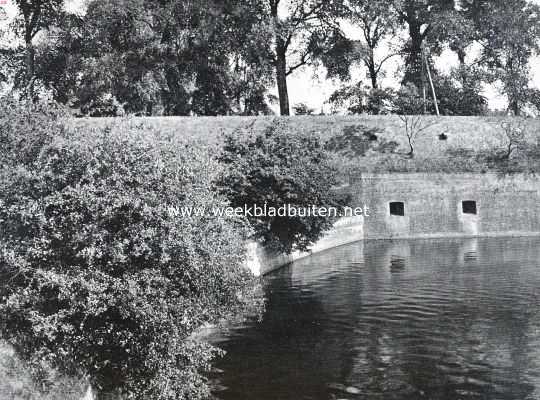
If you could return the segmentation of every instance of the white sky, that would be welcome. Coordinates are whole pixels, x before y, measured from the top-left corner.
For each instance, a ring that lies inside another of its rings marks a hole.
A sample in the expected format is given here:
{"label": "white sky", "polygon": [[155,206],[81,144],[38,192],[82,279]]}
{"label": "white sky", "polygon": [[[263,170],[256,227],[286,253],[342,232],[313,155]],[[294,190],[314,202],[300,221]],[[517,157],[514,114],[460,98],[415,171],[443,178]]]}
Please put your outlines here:
{"label": "white sky", "polygon": [[[327,80],[323,69],[316,70],[310,67],[306,67],[297,71],[288,77],[288,86],[291,105],[302,102],[313,108],[318,112],[322,109],[327,113],[330,105],[324,103],[335,89],[340,86],[340,82]],[[399,65],[402,61],[397,57],[385,65],[386,75],[381,82],[383,86],[397,87],[399,80],[396,75]],[[490,109],[506,109],[506,98],[498,93],[495,87],[491,85],[485,87],[483,94],[488,98]],[[454,66],[458,65],[457,55],[447,49],[435,62],[437,69],[444,71],[448,71]],[[536,56],[530,61],[531,73],[531,85],[540,89],[540,57]],[[84,0],[67,0],[66,9],[76,12],[83,8]],[[11,0],[0,0],[0,5],[11,18],[15,13],[15,8]],[[365,70],[356,68],[353,72],[353,80],[357,81],[361,79],[367,84],[369,83]],[[349,27],[347,34],[353,37],[359,33]],[[0,28],[6,25],[6,21],[0,21]],[[277,96],[277,89],[273,88],[271,92]],[[540,0],[531,0],[532,2],[540,5]],[[275,105],[273,110],[278,111],[279,106]]]}

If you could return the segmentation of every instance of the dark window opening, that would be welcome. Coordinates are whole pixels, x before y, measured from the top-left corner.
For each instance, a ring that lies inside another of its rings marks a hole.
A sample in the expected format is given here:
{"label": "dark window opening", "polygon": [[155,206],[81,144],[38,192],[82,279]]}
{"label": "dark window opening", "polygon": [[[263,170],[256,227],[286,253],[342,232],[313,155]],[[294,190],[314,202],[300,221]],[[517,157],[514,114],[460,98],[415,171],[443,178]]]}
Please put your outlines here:
{"label": "dark window opening", "polygon": [[464,214],[477,214],[477,210],[476,201],[463,201],[462,204],[462,210]]}
{"label": "dark window opening", "polygon": [[390,215],[403,216],[404,216],[404,203],[402,202],[391,202],[389,203],[390,211]]}

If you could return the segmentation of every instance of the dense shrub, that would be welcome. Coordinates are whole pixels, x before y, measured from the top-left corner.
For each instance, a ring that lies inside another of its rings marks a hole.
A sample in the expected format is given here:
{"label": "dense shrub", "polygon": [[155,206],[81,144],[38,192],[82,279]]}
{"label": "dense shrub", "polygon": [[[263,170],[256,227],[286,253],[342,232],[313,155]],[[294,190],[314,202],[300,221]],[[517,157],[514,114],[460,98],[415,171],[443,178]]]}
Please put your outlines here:
{"label": "dense shrub", "polygon": [[[434,77],[434,86],[436,94],[439,111],[441,115],[460,115],[464,116],[479,115],[485,115],[488,109],[486,98],[481,95],[481,85],[479,85],[480,80],[475,79],[473,73],[460,69],[449,75],[438,75]],[[432,114],[436,113],[432,95],[431,88],[426,81],[426,100],[425,105],[421,91],[412,84],[408,83],[400,88],[392,99],[393,113],[400,114],[410,115],[427,113]]]}
{"label": "dense shrub", "polygon": [[[475,79],[475,74],[465,68],[461,68],[449,76],[439,75],[434,83],[437,96],[440,113],[443,115],[459,115],[463,116],[482,115],[487,114],[488,108],[488,100],[481,94],[482,90],[482,79]],[[430,109],[434,108],[431,101]]]}
{"label": "dense shrub", "polygon": [[[299,133],[287,127],[286,122],[280,120],[257,134],[242,132],[226,136],[224,149],[219,159],[227,168],[220,181],[221,189],[234,207],[266,206],[276,209],[288,205],[299,208],[324,207],[340,207],[345,204],[345,199],[341,198],[331,190],[337,181],[337,171],[331,167],[328,161],[328,155],[317,136]],[[319,238],[322,232],[332,225],[332,218],[317,216],[267,216],[247,216],[255,231],[255,238],[262,241],[265,245],[287,253],[296,249],[305,250]]]}
{"label": "dense shrub", "polygon": [[[244,250],[243,240],[248,232],[244,219],[212,216],[180,216],[170,210],[185,206],[211,207],[224,205],[224,199],[214,192],[212,182],[219,169],[207,151],[195,148],[176,148],[168,141],[134,130],[109,129],[104,131],[56,135],[47,143],[30,151],[37,157],[31,162],[0,169],[0,219],[3,230],[0,240],[0,270],[4,276],[0,290],[0,330],[4,339],[11,344],[22,359],[33,365],[54,368],[70,376],[86,377],[101,395],[116,393],[130,399],[197,399],[207,396],[208,390],[201,374],[217,351],[209,345],[190,338],[203,324],[239,314],[254,301],[254,282],[250,273],[243,268]],[[42,123],[31,116],[28,123]]]}
{"label": "dense shrub", "polygon": [[0,166],[15,163],[27,164],[36,159],[43,146],[50,142],[55,134],[62,134],[65,130],[62,121],[66,114],[64,110],[53,103],[20,103],[9,97],[1,97],[2,106],[0,112]]}
{"label": "dense shrub", "polygon": [[393,111],[399,115],[411,115],[424,114],[424,107],[430,114],[434,113],[434,105],[428,97],[425,102],[415,85],[411,83],[408,83],[400,87],[398,91],[396,91],[395,96],[392,101]]}
{"label": "dense shrub", "polygon": [[306,104],[301,102],[302,103],[296,103],[292,108],[294,112],[294,115],[312,115],[315,111],[315,109],[310,107]]}
{"label": "dense shrub", "polygon": [[364,113],[377,115],[380,114],[387,114],[391,111],[391,107],[395,94],[393,90],[389,88],[382,89],[378,88],[371,88],[362,84],[362,81],[349,86],[343,86],[332,93],[327,102],[335,109],[346,108],[347,112],[351,114],[362,114]]}

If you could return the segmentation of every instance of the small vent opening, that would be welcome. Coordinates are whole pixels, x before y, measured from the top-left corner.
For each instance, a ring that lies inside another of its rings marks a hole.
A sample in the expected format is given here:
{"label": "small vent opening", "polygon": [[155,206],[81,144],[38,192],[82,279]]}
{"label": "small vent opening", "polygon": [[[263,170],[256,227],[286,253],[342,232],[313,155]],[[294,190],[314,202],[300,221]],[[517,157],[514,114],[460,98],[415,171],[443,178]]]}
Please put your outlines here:
{"label": "small vent opening", "polygon": [[403,216],[404,216],[404,203],[402,202],[390,202],[389,205],[390,211],[390,215]]}
{"label": "small vent opening", "polygon": [[464,214],[472,214],[476,215],[477,213],[477,208],[476,201],[463,201],[462,204],[462,210]]}

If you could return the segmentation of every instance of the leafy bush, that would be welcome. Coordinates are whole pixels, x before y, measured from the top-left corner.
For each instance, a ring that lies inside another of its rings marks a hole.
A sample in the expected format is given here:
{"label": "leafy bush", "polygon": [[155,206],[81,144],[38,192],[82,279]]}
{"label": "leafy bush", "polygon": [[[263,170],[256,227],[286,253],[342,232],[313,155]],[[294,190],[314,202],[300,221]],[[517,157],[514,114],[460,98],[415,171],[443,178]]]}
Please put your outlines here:
{"label": "leafy bush", "polygon": [[[248,135],[244,132],[226,135],[224,149],[219,159],[227,168],[220,181],[221,190],[228,198],[233,207],[253,206],[278,208],[289,205],[300,208],[343,206],[346,200],[332,192],[332,186],[337,183],[337,171],[328,163],[328,155],[317,136],[303,134],[292,131],[282,120],[266,128],[262,133]],[[332,218],[319,216],[253,216],[248,218],[255,231],[254,237],[265,245],[286,253],[296,250],[305,250],[319,238],[323,231],[331,227]]]}
{"label": "leafy bush", "polygon": [[[424,113],[424,107],[430,113],[434,113],[434,107],[429,98],[425,101],[414,84],[409,82],[408,84],[402,85],[396,93],[395,97],[392,102],[394,112],[399,115],[416,115]],[[433,111],[430,109],[433,108]]]}
{"label": "leafy bush", "polygon": [[27,164],[36,159],[43,146],[51,141],[55,134],[62,133],[65,131],[62,120],[66,115],[63,109],[52,103],[20,103],[9,97],[0,98],[2,105],[0,112],[0,161],[1,165],[17,163]]}
{"label": "leafy bush", "polygon": [[[478,115],[486,115],[488,108],[488,102],[486,98],[481,95],[482,89],[482,80],[475,71],[465,67],[461,67],[448,76],[444,75],[437,76],[434,83],[438,101],[439,108],[442,115],[461,115],[465,116]],[[430,110],[434,107],[431,101],[429,106]]]}
{"label": "leafy bush", "polygon": [[362,82],[357,83],[349,86],[343,86],[332,93],[327,102],[331,104],[335,108],[341,108],[345,107],[348,113],[353,114],[362,114],[364,113],[377,115],[380,114],[388,114],[391,110],[391,105],[395,95],[393,90],[389,88],[379,89],[381,88],[371,88],[362,84]]}
{"label": "leafy bush", "polygon": [[295,115],[312,115],[315,111],[315,109],[310,107],[306,104],[301,102],[296,104],[292,106]]}
{"label": "leafy bush", "polygon": [[[35,366],[53,368],[69,376],[86,377],[100,394],[115,393],[130,399],[199,399],[209,394],[201,373],[218,351],[209,345],[193,339],[192,334],[204,324],[239,314],[254,303],[254,279],[243,266],[244,240],[249,232],[243,219],[211,216],[180,216],[170,210],[185,206],[211,207],[225,205],[225,200],[214,192],[213,181],[220,169],[208,152],[197,148],[177,148],[169,141],[138,130],[124,131],[118,128],[95,132],[60,134],[32,149],[34,161],[0,169],[0,219],[3,230],[0,240],[0,271],[3,276],[0,292],[0,333],[24,360]],[[42,122],[31,115],[27,123],[31,126]]]}
{"label": "leafy bush", "polygon": [[[481,95],[482,86],[479,83],[478,74],[476,71],[465,68],[458,68],[449,75],[435,75],[433,82],[437,99],[438,108],[441,115],[462,115],[466,116],[477,115],[485,115],[488,109],[487,104],[487,99]],[[393,111],[398,114],[412,115],[424,113],[424,107],[426,113],[431,114],[436,113],[430,86],[426,81],[426,98],[425,105],[421,91],[411,83],[406,84],[399,89],[393,99]]]}
{"label": "leafy bush", "polygon": [[75,106],[79,106],[82,115],[92,117],[114,117],[123,114],[123,109],[121,105],[114,97],[106,96],[101,96],[99,97],[94,97],[86,99],[87,98],[82,97],[81,101],[74,104]]}

